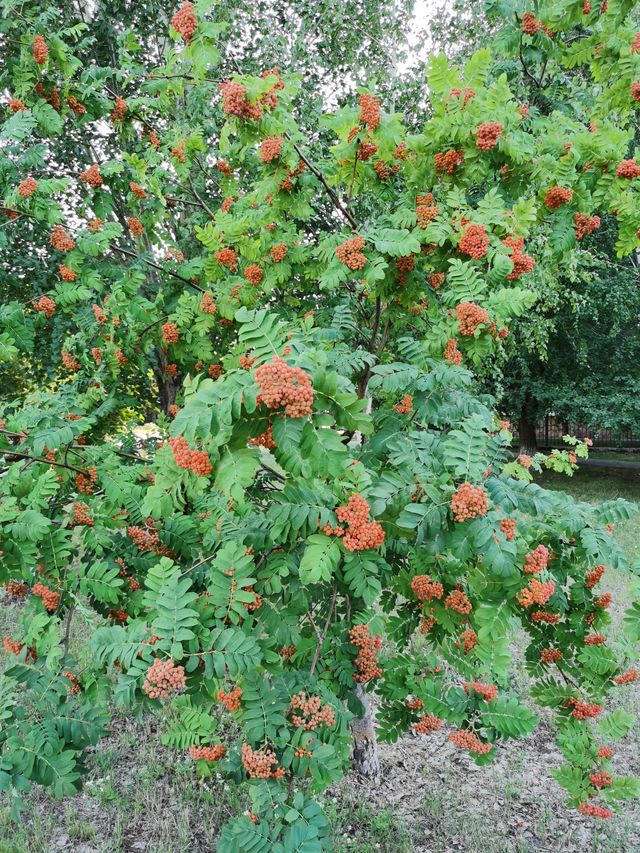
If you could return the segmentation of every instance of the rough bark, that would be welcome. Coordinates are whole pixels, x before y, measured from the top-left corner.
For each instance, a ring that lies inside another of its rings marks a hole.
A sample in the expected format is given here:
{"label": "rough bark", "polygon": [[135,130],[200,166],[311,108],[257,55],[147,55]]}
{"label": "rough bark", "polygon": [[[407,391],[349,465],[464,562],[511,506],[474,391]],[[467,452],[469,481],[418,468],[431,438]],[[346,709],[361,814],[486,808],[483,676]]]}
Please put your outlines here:
{"label": "rough bark", "polygon": [[375,782],[380,780],[380,766],[375,726],[375,713],[372,708],[369,698],[362,685],[358,684],[356,688],[356,694],[363,706],[363,717],[352,719],[351,726],[353,740],[352,761],[353,769],[360,775]]}
{"label": "rough bark", "polygon": [[534,410],[534,402],[531,396],[527,394],[524,400],[520,417],[518,423],[518,434],[519,438],[520,452],[531,454],[537,452],[536,424],[537,426]]}

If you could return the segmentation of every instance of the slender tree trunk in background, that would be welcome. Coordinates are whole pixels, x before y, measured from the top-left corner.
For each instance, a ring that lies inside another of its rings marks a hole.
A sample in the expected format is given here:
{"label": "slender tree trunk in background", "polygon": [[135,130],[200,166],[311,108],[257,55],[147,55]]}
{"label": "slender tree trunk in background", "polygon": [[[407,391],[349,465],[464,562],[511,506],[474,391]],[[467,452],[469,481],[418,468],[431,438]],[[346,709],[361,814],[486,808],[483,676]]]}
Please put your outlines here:
{"label": "slender tree trunk in background", "polygon": [[380,780],[380,766],[375,728],[375,714],[371,706],[369,697],[361,684],[357,684],[355,692],[364,709],[362,717],[352,719],[351,726],[353,741],[352,761],[355,772],[364,777],[376,782]]}
{"label": "slender tree trunk in background", "polygon": [[537,449],[536,427],[537,423],[534,412],[534,402],[531,395],[527,393],[524,400],[520,418],[518,422],[518,428],[520,451],[528,454],[535,453]]}

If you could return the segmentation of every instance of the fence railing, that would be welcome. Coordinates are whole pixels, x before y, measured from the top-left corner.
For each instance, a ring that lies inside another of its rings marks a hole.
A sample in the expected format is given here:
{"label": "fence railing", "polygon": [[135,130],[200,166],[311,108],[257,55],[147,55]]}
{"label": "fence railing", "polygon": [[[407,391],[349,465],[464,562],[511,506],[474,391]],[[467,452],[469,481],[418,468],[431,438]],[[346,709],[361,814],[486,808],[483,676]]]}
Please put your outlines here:
{"label": "fence railing", "polygon": [[[557,447],[566,446],[561,437],[568,434],[581,438],[589,437],[592,441],[594,447],[606,448],[640,448],[640,436],[631,431],[626,432],[616,431],[611,429],[594,427],[589,425],[564,421],[553,415],[549,415],[538,423],[536,430],[537,444],[542,447]],[[517,425],[514,424],[515,430],[515,436],[517,439]]]}

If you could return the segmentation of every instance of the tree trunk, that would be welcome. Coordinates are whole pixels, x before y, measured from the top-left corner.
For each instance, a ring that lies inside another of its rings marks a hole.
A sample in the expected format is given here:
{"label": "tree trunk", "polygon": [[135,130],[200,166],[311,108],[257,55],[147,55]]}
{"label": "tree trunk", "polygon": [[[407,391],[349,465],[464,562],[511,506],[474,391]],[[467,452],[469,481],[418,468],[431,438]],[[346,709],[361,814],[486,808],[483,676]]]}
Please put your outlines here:
{"label": "tree trunk", "polygon": [[518,429],[520,452],[531,454],[535,453],[537,449],[536,427],[537,425],[534,412],[534,402],[530,394],[527,393],[524,400],[520,418],[518,422]]}
{"label": "tree trunk", "polygon": [[380,777],[380,767],[377,742],[375,730],[375,714],[371,706],[369,698],[362,685],[358,684],[356,688],[356,694],[363,706],[363,717],[352,719],[351,726],[353,741],[352,762],[355,772],[368,779],[378,782]]}

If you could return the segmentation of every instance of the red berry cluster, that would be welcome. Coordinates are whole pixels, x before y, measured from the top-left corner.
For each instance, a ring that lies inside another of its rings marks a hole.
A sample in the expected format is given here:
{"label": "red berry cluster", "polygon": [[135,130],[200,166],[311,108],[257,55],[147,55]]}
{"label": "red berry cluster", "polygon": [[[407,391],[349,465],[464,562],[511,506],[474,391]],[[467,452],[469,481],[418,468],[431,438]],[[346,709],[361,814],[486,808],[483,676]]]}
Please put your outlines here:
{"label": "red berry cluster", "polygon": [[254,751],[250,745],[245,743],[241,747],[242,762],[250,778],[255,779],[281,778],[285,773],[284,768],[278,767],[278,761],[274,751],[267,748]]}
{"label": "red berry cluster", "polygon": [[511,541],[515,539],[516,531],[516,527],[517,523],[515,519],[501,519],[499,527],[500,531],[504,534],[507,541]]}
{"label": "red berry cluster", "polygon": [[601,221],[600,217],[596,215],[592,216],[580,213],[575,213],[574,218],[574,229],[576,238],[578,241],[595,230],[600,227]]}
{"label": "red berry cluster", "polygon": [[605,771],[598,771],[589,775],[589,780],[592,785],[597,788],[600,789],[611,786],[613,782],[611,774]]}
{"label": "red berry cluster", "polygon": [[59,264],[59,272],[62,279],[64,281],[72,282],[76,280],[77,276],[77,272],[66,266],[67,265]]}
{"label": "red berry cluster", "polygon": [[237,260],[238,256],[234,249],[227,247],[221,249],[214,252],[214,258],[220,263],[225,266],[233,272],[237,271]]}
{"label": "red berry cluster", "polygon": [[383,673],[376,656],[380,649],[382,641],[380,635],[371,636],[367,625],[357,625],[350,629],[349,634],[350,643],[360,649],[354,663],[358,671],[354,676],[355,682],[365,683],[379,677]]}
{"label": "red berry cluster", "polygon": [[94,490],[94,487],[97,481],[97,471],[95,467],[87,469],[85,473],[79,473],[75,479],[77,490],[86,494],[92,494]]}
{"label": "red berry cluster", "polygon": [[462,361],[462,354],[457,346],[457,341],[454,339],[448,339],[443,355],[444,359],[452,364],[459,365]]}
{"label": "red berry cluster", "polygon": [[489,684],[485,684],[475,681],[467,682],[464,686],[464,690],[469,695],[471,690],[483,698],[487,702],[498,698],[498,689],[495,685]]}
{"label": "red berry cluster", "polygon": [[220,84],[220,92],[222,96],[222,102],[223,110],[226,114],[257,121],[261,118],[263,111],[262,107],[259,103],[253,104],[247,100],[247,89],[241,84],[236,82],[228,81]]}
{"label": "red berry cluster", "polygon": [[485,309],[472,302],[462,302],[456,308],[456,312],[460,333],[465,336],[472,336],[480,325],[488,323],[489,319],[489,314]]}
{"label": "red berry cluster", "polygon": [[381,526],[376,521],[370,521],[368,517],[370,507],[366,500],[358,493],[354,492],[349,498],[348,504],[337,508],[336,512],[339,522],[347,524],[347,530],[337,527],[332,529],[329,525],[324,530],[330,535],[343,536],[343,543],[346,549],[352,552],[377,548],[383,543],[385,534]]}
{"label": "red berry cluster", "polygon": [[630,86],[630,93],[632,97],[635,101],[640,101],[640,81],[634,81]]}
{"label": "red berry cluster", "polygon": [[418,226],[422,229],[426,228],[432,220],[436,218],[440,212],[440,207],[435,204],[435,200],[432,193],[426,193],[425,195],[416,197],[416,213],[418,222]]}
{"label": "red berry cluster", "polygon": [[447,596],[445,600],[445,607],[454,611],[462,615],[468,615],[472,610],[472,605],[466,594],[462,590],[456,589]]}
{"label": "red berry cluster", "polygon": [[214,746],[198,746],[192,745],[189,749],[189,756],[195,761],[200,760],[211,761],[211,762],[220,760],[226,755],[226,748],[221,744]]}
{"label": "red berry cluster", "polygon": [[257,286],[260,282],[264,274],[264,272],[262,268],[256,264],[251,264],[246,267],[244,271],[244,276],[247,281],[253,286]]}
{"label": "red berry cluster", "polygon": [[103,185],[104,182],[100,170],[99,164],[94,163],[85,171],[81,173],[79,177],[81,182],[82,182],[93,188],[97,188]]}
{"label": "red berry cluster", "polygon": [[176,464],[181,468],[191,471],[199,476],[207,476],[212,472],[213,468],[209,457],[206,451],[199,451],[190,449],[188,440],[182,436],[180,437],[170,438],[168,442],[172,450]]}
{"label": "red berry cluster", "polygon": [[128,109],[129,108],[127,102],[119,96],[115,98],[113,112],[112,110],[111,117],[112,121],[115,123],[123,120]]}
{"label": "red berry cluster", "polygon": [[544,605],[554,593],[555,589],[555,584],[553,580],[543,583],[532,577],[529,585],[516,594],[516,598],[522,607],[528,607],[534,604]]}
{"label": "red berry cluster", "polygon": [[473,100],[476,96],[476,92],[472,89],[468,87],[464,87],[461,91],[458,87],[453,87],[450,91],[448,98],[454,97],[458,98],[463,97],[462,108],[463,110],[469,101]]}
{"label": "red berry cluster", "polygon": [[475,259],[482,259],[486,254],[489,247],[489,238],[483,225],[472,225],[467,226],[463,234],[461,235],[458,248],[460,252],[464,253]]}
{"label": "red berry cluster", "polygon": [[551,612],[540,610],[532,612],[531,617],[532,621],[537,622],[542,622],[546,624],[556,624],[560,622],[561,616],[557,614]]}
{"label": "red berry cluster", "polygon": [[198,21],[194,7],[191,2],[184,2],[172,17],[171,24],[174,30],[180,34],[186,43],[189,43],[196,31],[198,26]]}
{"label": "red berry cluster", "polygon": [[296,650],[296,645],[290,645],[288,646],[283,646],[280,650],[280,654],[285,661],[290,661],[292,658]]}
{"label": "red berry cluster", "polygon": [[440,730],[442,726],[442,722],[438,717],[431,713],[426,715],[421,715],[419,719],[412,727],[414,732],[418,734],[428,734]]}
{"label": "red berry cluster", "polygon": [[357,151],[356,158],[361,161],[364,162],[370,159],[377,153],[378,149],[377,145],[370,141],[363,141],[359,146]]}
{"label": "red berry cluster", "polygon": [[216,168],[223,174],[227,175],[231,175],[233,171],[232,167],[223,159],[219,159],[216,163]]}
{"label": "red berry cluster", "polygon": [[438,273],[434,273],[429,276],[427,280],[429,284],[434,290],[438,290],[445,281],[445,272],[440,272]]}
{"label": "red berry cluster", "polygon": [[465,481],[457,490],[452,499],[450,504],[453,515],[454,521],[461,522],[481,516],[485,516],[488,512],[489,504],[488,495],[484,488],[480,486],[475,487],[471,484]]}
{"label": "red berry cluster", "polygon": [[640,165],[636,163],[632,158],[627,160],[623,160],[618,166],[616,170],[616,176],[622,178],[634,180],[640,176]]}
{"label": "red berry cluster", "polygon": [[173,344],[179,342],[179,330],[177,325],[172,322],[164,323],[161,328],[163,341],[168,344]]}
{"label": "red berry cluster", "polygon": [[217,695],[218,700],[224,704],[230,712],[235,712],[240,709],[241,701],[241,697],[243,692],[241,687],[238,686],[227,693],[221,689]]}
{"label": "red berry cluster", "polygon": [[523,274],[531,272],[535,265],[535,261],[533,257],[523,253],[523,238],[510,237],[503,240],[503,244],[513,250],[510,256],[513,266],[513,270],[505,277],[509,280],[518,280]]}
{"label": "red berry cluster", "polygon": [[578,808],[583,815],[603,819],[608,819],[613,818],[614,815],[612,811],[604,807],[593,805],[586,803],[581,803]]}
{"label": "red berry cluster", "polygon": [[283,138],[279,137],[269,137],[262,142],[260,148],[260,157],[265,164],[269,163],[278,158],[280,155],[283,142]]}
{"label": "red berry cluster", "polygon": [[267,449],[274,449],[277,445],[274,439],[271,425],[269,425],[268,429],[264,432],[254,437],[248,438],[248,443],[252,446],[261,446]]}
{"label": "red berry cluster", "polygon": [[393,406],[395,411],[400,414],[410,414],[413,410],[413,397],[410,395],[404,395],[398,403]]}
{"label": "red berry cluster", "polygon": [[505,127],[499,122],[490,122],[488,123],[480,124],[476,130],[476,145],[479,150],[489,150],[496,146]]}
{"label": "red berry cluster", "polygon": [[597,756],[600,759],[610,759],[613,755],[613,750],[610,748],[602,745],[599,749]]}
{"label": "red berry cluster", "polygon": [[467,628],[461,633],[460,638],[462,640],[463,648],[463,653],[466,655],[470,651],[478,644],[478,640],[476,632],[471,628]]}
{"label": "red berry cluster", "polygon": [[313,399],[313,391],[310,377],[300,368],[289,367],[284,360],[278,356],[274,356],[270,364],[263,364],[255,370],[255,379],[260,389],[258,400],[271,409],[283,407],[286,415],[293,418],[305,417],[311,414]]}
{"label": "red berry cluster", "polygon": [[131,234],[135,237],[138,237],[142,235],[144,231],[144,227],[141,221],[135,217],[127,217],[126,219],[127,225]]}
{"label": "red berry cluster", "polygon": [[54,228],[50,236],[50,244],[52,247],[61,251],[70,251],[74,249],[75,243],[66,231],[61,225],[54,226]]}
{"label": "red berry cluster", "polygon": [[281,262],[285,257],[288,251],[287,247],[284,243],[274,244],[270,250],[270,254],[272,259],[275,263]]}
{"label": "red berry cluster", "polygon": [[545,664],[550,665],[561,660],[563,656],[561,649],[546,648],[541,650],[540,655],[541,661]]}
{"label": "red berry cluster", "polygon": [[544,545],[539,545],[535,550],[526,555],[523,570],[527,574],[536,574],[546,569],[549,559],[549,551]]}
{"label": "red berry cluster", "polygon": [[430,601],[434,599],[441,599],[444,593],[444,586],[439,582],[435,581],[428,575],[418,575],[413,578],[411,582],[411,588],[413,592],[420,601]]}
{"label": "red berry cluster", "polygon": [[601,645],[606,643],[607,639],[606,635],[600,634],[593,634],[586,637],[584,641],[585,645],[589,646],[594,645]]}
{"label": "red berry cluster", "polygon": [[359,97],[360,108],[359,123],[366,125],[369,131],[374,131],[378,126],[380,122],[380,101],[369,94],[364,94]]}
{"label": "red berry cluster", "polygon": [[634,668],[630,668],[629,670],[613,679],[614,683],[619,686],[628,684],[636,682],[640,678],[638,671]]}
{"label": "red berry cluster", "polygon": [[362,269],[367,264],[367,259],[362,250],[365,246],[365,239],[359,236],[348,240],[336,248],[336,254],[341,263],[345,264],[349,269],[354,270]]}
{"label": "red berry cluster", "polygon": [[406,701],[406,707],[410,710],[419,710],[423,708],[424,704],[423,700],[418,698],[414,698]]}
{"label": "red berry cluster", "polygon": [[469,730],[463,729],[453,732],[448,735],[449,740],[457,747],[477,754],[487,754],[492,748],[491,744],[482,742],[477,735]]}
{"label": "red berry cluster", "polygon": [[322,705],[322,700],[317,696],[308,696],[303,690],[297,694],[291,697],[290,710],[291,720],[294,725],[301,727],[308,731],[314,731],[320,726],[325,726],[329,727],[334,725],[336,720],[334,711],[329,705]]}
{"label": "red berry cluster", "polygon": [[594,703],[586,703],[582,701],[574,699],[569,699],[566,705],[573,706],[572,714],[575,719],[587,719],[596,717],[602,712],[603,708],[601,705]]}
{"label": "red berry cluster", "polygon": [[138,184],[130,180],[129,187],[131,192],[138,197],[142,199],[147,199],[148,195],[144,189]]}
{"label": "red berry cluster", "polygon": [[217,311],[217,307],[212,294],[209,290],[203,294],[201,299],[200,306],[200,310],[204,313],[210,314],[214,315]]}
{"label": "red berry cluster", "polygon": [[54,300],[46,296],[42,296],[39,300],[36,301],[34,306],[36,310],[44,314],[46,318],[50,318],[54,315],[56,308],[56,304]]}
{"label": "red berry cluster", "polygon": [[29,591],[28,585],[24,582],[10,579],[7,583],[2,586],[8,596],[23,599]]}
{"label": "red berry cluster", "polygon": [[21,181],[18,187],[18,194],[23,198],[28,198],[37,190],[38,186],[38,182],[30,176]]}
{"label": "red berry cluster", "polygon": [[458,150],[450,149],[445,152],[436,153],[434,156],[435,166],[436,171],[452,175],[457,167],[464,162],[464,158],[462,149]]}
{"label": "red berry cluster", "polygon": [[8,103],[8,107],[11,113],[15,113],[21,111],[25,111],[27,108],[23,102],[15,98],[11,98]]}
{"label": "red berry cluster", "polygon": [[25,644],[18,641],[14,641],[9,635],[5,635],[3,639],[3,645],[4,651],[10,654],[19,655],[21,651]]}
{"label": "red berry cluster", "polygon": [[546,206],[551,209],[556,209],[562,205],[568,203],[570,203],[573,197],[573,191],[571,188],[567,188],[560,186],[555,186],[547,190],[544,201]]}
{"label": "red berry cluster", "polygon": [[609,607],[612,602],[612,597],[611,593],[606,593],[594,601],[594,605],[601,608],[605,609]]}
{"label": "red berry cluster", "polygon": [[160,658],[155,658],[153,663],[146,673],[143,688],[144,692],[152,699],[159,698],[166,698],[170,693],[178,691],[185,687],[186,681],[185,672],[183,666],[176,666],[172,659],[163,662]]}
{"label": "red berry cluster", "polygon": [[94,522],[90,515],[88,504],[81,502],[75,502],[73,505],[73,524],[79,526],[86,526],[90,527],[94,526]]}
{"label": "red berry cluster", "polygon": [[31,593],[41,598],[44,606],[47,611],[52,612],[56,610],[60,601],[60,593],[51,590],[40,582],[37,582],[32,588]]}
{"label": "red berry cluster", "polygon": [[47,60],[48,54],[48,47],[45,40],[42,35],[36,35],[33,42],[33,56],[36,63],[43,66]]}

